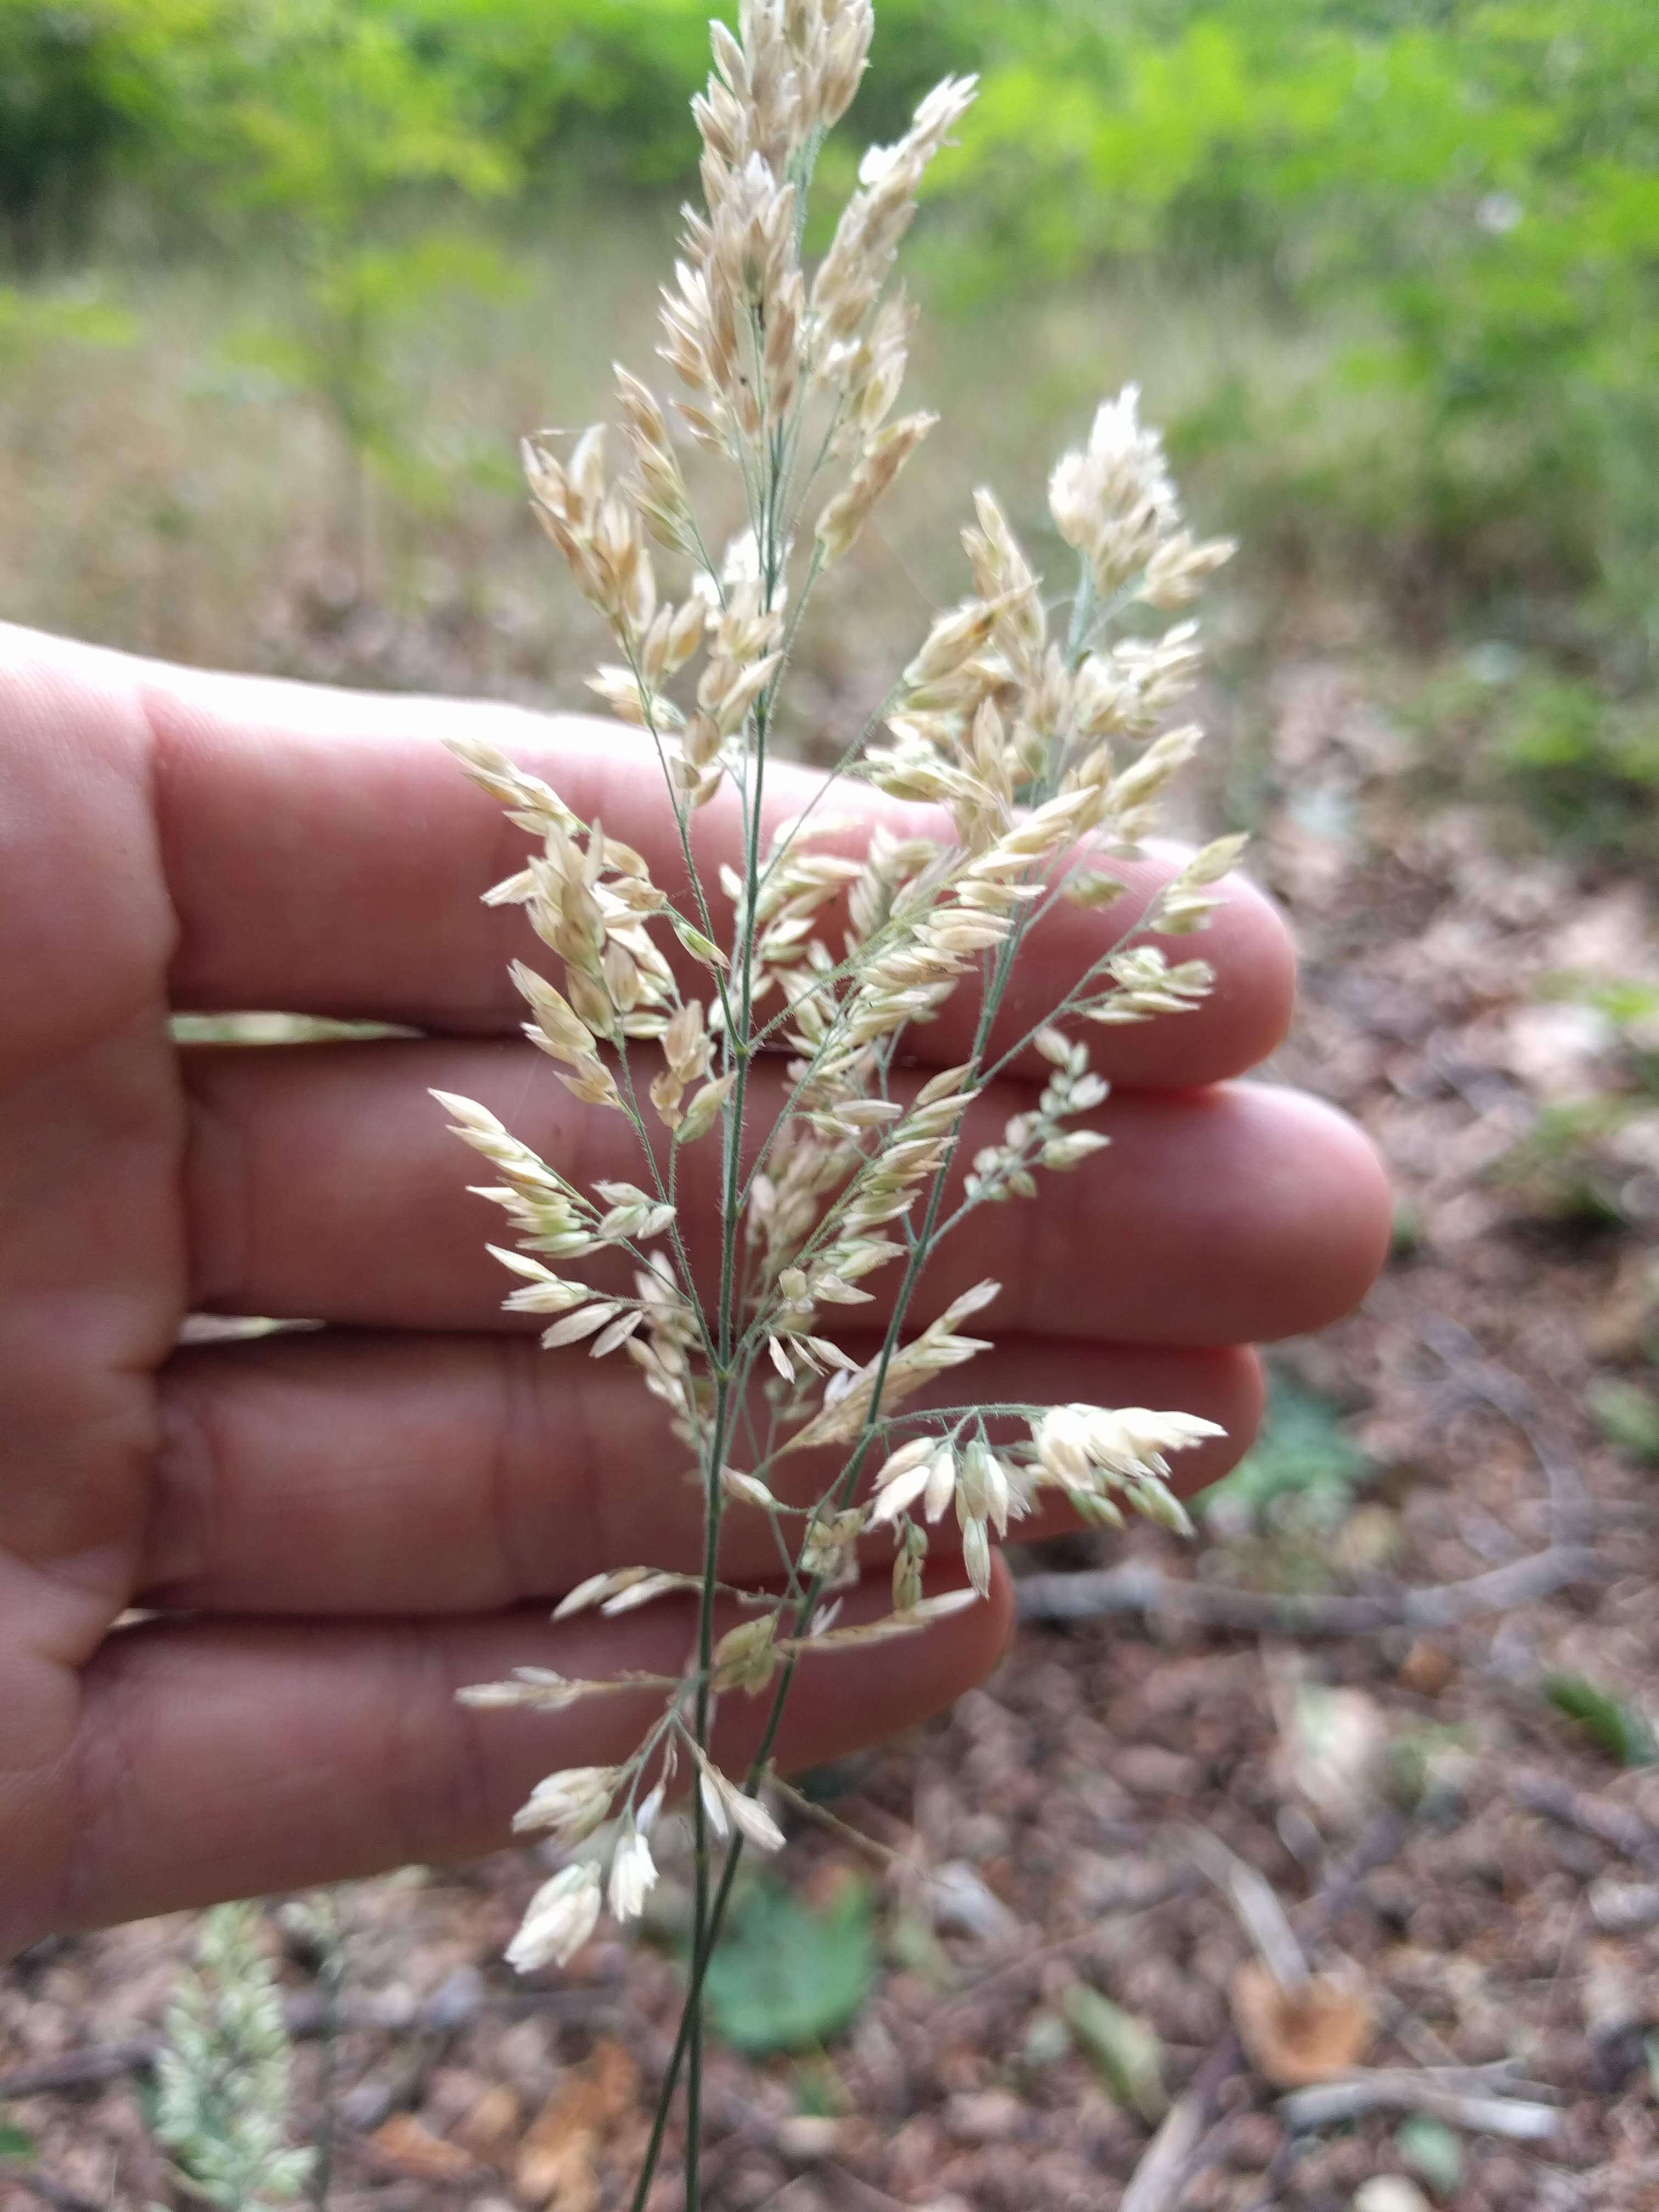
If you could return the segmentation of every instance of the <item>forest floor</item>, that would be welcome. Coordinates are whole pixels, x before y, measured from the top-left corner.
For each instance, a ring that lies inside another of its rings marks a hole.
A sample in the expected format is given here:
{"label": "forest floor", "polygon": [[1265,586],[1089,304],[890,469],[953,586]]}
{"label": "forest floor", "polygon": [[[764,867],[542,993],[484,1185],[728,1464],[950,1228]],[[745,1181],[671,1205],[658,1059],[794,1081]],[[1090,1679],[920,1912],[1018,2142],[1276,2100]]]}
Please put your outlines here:
{"label": "forest floor", "polygon": [[[875,1881],[841,1832],[797,1822],[775,1894],[750,1898],[804,1978],[854,1973],[851,2023],[808,2055],[712,2059],[707,2202],[735,2212],[1027,2212],[1343,2211],[1376,2176],[1415,2176],[1364,2212],[1403,2212],[1427,2199],[1476,2212],[1638,2212],[1659,2198],[1659,1769],[1640,1764],[1659,1653],[1654,1474],[1591,1416],[1598,1389],[1652,1374],[1659,1117],[1630,1090],[1631,1038],[1555,978],[1659,979],[1652,914],[1639,886],[1500,850],[1481,816],[1421,805],[1408,747],[1340,659],[1307,658],[1274,684],[1273,784],[1254,864],[1289,910],[1306,959],[1302,1017],[1272,1076],[1312,1087],[1358,1117],[1386,1153],[1400,1197],[1396,1256],[1359,1315],[1274,1357],[1286,1401],[1316,1414],[1310,1486],[1221,1507],[1193,1548],[1138,1528],[1109,1579],[1081,1540],[1021,1564],[1028,1618],[997,1676],[930,1729],[822,1782],[835,1814],[911,1869]],[[334,2070],[333,2212],[595,2212],[624,2204],[678,2000],[672,1879],[654,1938],[597,1941],[547,1988],[516,1986],[499,1954],[538,1869],[518,1852],[455,1873],[408,1873],[341,1893],[347,1979]],[[1,2168],[0,2204],[139,2208],[172,2197],[142,2118],[143,2059],[193,1930],[184,1917],[38,1946],[0,1984],[0,2118],[33,2142],[30,2162]],[[324,2062],[314,1959],[271,1910],[299,2047],[300,2128],[316,2124]],[[1262,2008],[1258,1949],[1284,1943],[1284,1914],[1313,1983]],[[1314,2112],[1285,2100],[1307,2072],[1338,2077]],[[877,1967],[858,2002],[866,1941]]]}

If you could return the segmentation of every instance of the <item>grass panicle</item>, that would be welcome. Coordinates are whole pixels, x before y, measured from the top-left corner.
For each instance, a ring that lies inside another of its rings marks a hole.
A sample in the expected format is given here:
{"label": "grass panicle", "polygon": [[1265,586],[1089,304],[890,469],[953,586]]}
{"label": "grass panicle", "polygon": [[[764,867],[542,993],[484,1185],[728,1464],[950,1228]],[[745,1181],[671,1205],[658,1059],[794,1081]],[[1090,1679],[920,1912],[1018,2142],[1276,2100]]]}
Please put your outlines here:
{"label": "grass panicle", "polygon": [[[639,1147],[637,1180],[580,1187],[473,1101],[442,1097],[456,1133],[487,1161],[508,1232],[509,1310],[545,1317],[545,1345],[627,1358],[664,1410],[704,1503],[701,1572],[629,1565],[584,1583],[558,1608],[611,1616],[689,1593],[699,1626],[684,1673],[655,1680],[660,1709],[627,1759],[548,1776],[519,1817],[571,1855],[536,1894],[509,1955],[526,1972],[568,1961],[600,1920],[635,1918],[654,1885],[668,1800],[688,1801],[695,1875],[689,1994],[635,2200],[649,2190],[682,2078],[687,2093],[685,2203],[697,2204],[702,1990],[740,1852],[779,1850],[785,1836],[766,1801],[771,1755],[796,1670],[875,1641],[902,1641],[989,1592],[992,1544],[1052,1492],[1095,1525],[1121,1526],[1127,1511],[1184,1528],[1168,1457],[1217,1431],[1185,1412],[1082,1406],[901,1410],[921,1390],[989,1348],[971,1328],[999,1295],[985,1280],[920,1323],[913,1310],[939,1245],[975,1210],[1026,1200],[1103,1148],[1091,1030],[1182,1014],[1206,997],[1210,969],[1164,947],[1205,927],[1239,841],[1220,840],[1134,910],[1112,867],[1136,853],[1200,733],[1170,719],[1194,686],[1200,653],[1188,608],[1231,547],[1194,539],[1133,386],[1101,406],[1087,441],[1055,468],[1048,505],[1071,597],[1056,599],[988,490],[963,533],[972,590],[933,623],[840,775],[865,787],[855,836],[828,809],[776,824],[766,805],[770,762],[800,737],[788,700],[791,652],[819,578],[851,555],[935,421],[900,409],[913,314],[892,274],[927,170],[968,113],[974,81],[947,78],[894,144],[870,149],[816,270],[803,264],[805,215],[822,140],[853,99],[874,32],[870,0],[744,0],[737,33],[714,27],[714,74],[696,102],[704,206],[690,211],[661,311],[661,356],[679,387],[667,402],[631,370],[617,374],[624,460],[603,427],[526,447],[532,508],[613,643],[592,688],[645,738],[678,824],[678,870],[659,884],[643,858],[486,743],[457,739],[459,762],[533,842],[521,868],[486,896],[525,909],[554,973],[514,963],[528,1036],[578,1100],[625,1123]],[[1029,1030],[1004,1018],[1030,933],[1065,902],[1103,910],[1117,933]],[[475,1706],[552,1710],[641,1680],[578,1682],[528,1668],[462,1693]],[[1033,1106],[969,1152],[966,1118],[995,1074],[1031,1054],[1048,1070]],[[763,1516],[779,1562],[773,1586],[732,1588],[721,1577],[728,1515]],[[762,1701],[761,1750],[745,1774],[723,1772],[712,1751],[717,1710],[734,1698]],[[957,993],[978,998],[971,1048],[955,1066],[925,1072],[926,1028]],[[737,803],[737,857],[706,881],[690,834],[695,814],[726,793]],[[717,1191],[718,1261],[696,1270],[681,1228],[683,1188],[695,1175]],[[748,526],[711,551],[693,483],[716,468],[739,489]],[[856,1357],[841,1339],[882,1273],[895,1280],[878,1350]],[[885,1543],[894,1557],[888,1609],[847,1618],[842,1601]],[[928,1552],[946,1517],[956,1523],[967,1584],[928,1589]],[[783,1060],[787,1101],[763,1127],[751,1077],[763,1052]],[[582,1266],[610,1258],[603,1287]]]}

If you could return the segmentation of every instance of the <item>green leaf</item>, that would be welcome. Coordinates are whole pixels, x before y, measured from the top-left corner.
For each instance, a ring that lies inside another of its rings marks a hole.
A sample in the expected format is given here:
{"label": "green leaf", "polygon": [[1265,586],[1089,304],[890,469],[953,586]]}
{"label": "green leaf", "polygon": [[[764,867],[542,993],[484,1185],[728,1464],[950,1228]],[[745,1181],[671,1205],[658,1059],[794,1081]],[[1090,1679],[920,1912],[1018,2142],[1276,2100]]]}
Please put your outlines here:
{"label": "green leaf", "polygon": [[889,1928],[887,1948],[891,1963],[901,1970],[916,1976],[934,1988],[944,1991],[954,1988],[959,1978],[954,1964],[929,1920],[919,1914],[905,1913],[893,1921]]}
{"label": "green leaf", "polygon": [[848,2109],[846,2089],[830,2061],[822,2056],[811,2055],[798,2062],[794,2073],[795,2107],[798,2113],[807,2118],[838,2118]]}
{"label": "green leaf", "polygon": [[1123,2009],[1089,1984],[1075,1984],[1066,1994],[1064,2008],[1075,2034],[1101,2075],[1116,2103],[1138,2113],[1150,2125],[1156,2124],[1168,2107],[1164,2081],[1164,2049],[1158,2033],[1144,2021]]}
{"label": "green leaf", "polygon": [[1249,1509],[1257,1516],[1282,1498],[1296,1498],[1320,1509],[1345,1509],[1353,1492],[1375,1474],[1374,1463],[1347,1434],[1343,1414],[1333,1402],[1281,1375],[1273,1378],[1266,1420],[1256,1443],[1232,1473],[1202,1493],[1197,1502],[1202,1510],[1224,1502]]}
{"label": "green leaf", "polygon": [[801,1904],[784,1885],[770,1879],[754,1886],[709,1963],[704,1990],[714,2031],[732,2047],[750,2057],[811,2048],[843,2030],[857,2014],[868,1996],[876,1968],[871,1891],[862,1881],[848,1881],[829,1905],[817,1911]]}
{"label": "green leaf", "polygon": [[1659,1465],[1659,1404],[1651,1393],[1634,1383],[1613,1378],[1602,1378],[1591,1387],[1589,1403],[1596,1422],[1607,1439],[1632,1458]]}
{"label": "green leaf", "polygon": [[1059,2064],[1073,2049],[1073,2039],[1065,2020],[1051,2011],[1040,2011],[1033,2014],[1029,2023],[1020,2056],[1023,2067],[1031,2074],[1042,2074]]}
{"label": "green leaf", "polygon": [[1405,2120],[1395,2132],[1395,2144],[1403,2160],[1440,2196],[1451,2197],[1461,2186],[1465,2171],[1462,2143],[1454,2130],[1442,2120],[1419,2114]]}
{"label": "green leaf", "polygon": [[1544,1692],[1558,1711],[1577,1725],[1595,1746],[1626,1766],[1644,1766],[1655,1763],[1659,1753],[1652,1731],[1645,1719],[1632,1707],[1585,1677],[1557,1674],[1547,1679]]}
{"label": "green leaf", "polygon": [[9,2124],[0,2124],[0,2159],[15,2160],[33,2157],[37,2148],[33,2140],[25,2130]]}

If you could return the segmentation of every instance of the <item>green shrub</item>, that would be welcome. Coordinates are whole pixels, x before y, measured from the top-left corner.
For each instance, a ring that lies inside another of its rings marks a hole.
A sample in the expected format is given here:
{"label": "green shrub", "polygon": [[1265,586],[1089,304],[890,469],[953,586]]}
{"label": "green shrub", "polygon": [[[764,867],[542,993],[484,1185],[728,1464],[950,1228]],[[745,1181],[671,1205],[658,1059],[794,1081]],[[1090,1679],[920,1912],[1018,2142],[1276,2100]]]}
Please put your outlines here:
{"label": "green shrub", "polygon": [[1427,549],[1459,577],[1475,544],[1480,590],[1529,581],[1594,593],[1601,624],[1650,655],[1659,603],[1659,53],[1641,0],[1446,0],[1442,7],[1364,5],[1334,0],[1142,0],[1104,19],[1062,9],[1045,53],[1014,52],[992,68],[981,113],[946,181],[988,198],[988,268],[1054,277],[1158,254],[1194,273],[1249,268],[1267,299],[1292,318],[1356,311],[1370,333],[1348,353],[1351,380],[1391,386],[1415,403],[1407,436],[1363,458],[1346,488],[1372,503],[1380,468]]}

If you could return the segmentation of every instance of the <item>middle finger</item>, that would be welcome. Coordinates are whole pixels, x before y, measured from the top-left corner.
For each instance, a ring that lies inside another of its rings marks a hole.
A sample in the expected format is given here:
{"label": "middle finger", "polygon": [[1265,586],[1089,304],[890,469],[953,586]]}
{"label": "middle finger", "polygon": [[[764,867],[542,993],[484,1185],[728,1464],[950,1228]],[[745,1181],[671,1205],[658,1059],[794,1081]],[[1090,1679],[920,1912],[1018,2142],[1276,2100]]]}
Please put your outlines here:
{"label": "middle finger", "polygon": [[[489,1172],[450,1135],[430,1087],[481,1101],[580,1188],[608,1176],[642,1180],[637,1141],[623,1115],[578,1105],[530,1047],[426,1042],[371,1046],[199,1048],[185,1056],[194,1112],[187,1176],[195,1303],[200,1309],[390,1328],[468,1331],[531,1326],[499,1310],[511,1282],[483,1246],[507,1240],[501,1215],[466,1188]],[[992,1330],[1158,1345],[1222,1345],[1278,1338],[1324,1324],[1363,1296],[1387,1245],[1387,1194],[1370,1147],[1346,1119],[1296,1092],[1240,1083],[1198,1092],[1118,1094],[1092,1119],[1113,1146],[1034,1206],[982,1206],[943,1247],[918,1293],[919,1319],[987,1274],[1006,1286],[988,1318]],[[717,1135],[682,1155],[682,1228],[701,1271],[717,1262]],[[957,1170],[1035,1099],[1029,1087],[1006,1080],[968,1111]],[[751,1085],[756,1128],[769,1128],[785,1098],[781,1068],[761,1064]],[[878,1303],[857,1310],[865,1325],[882,1319],[899,1271],[890,1267],[869,1280]]]}

